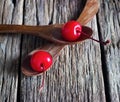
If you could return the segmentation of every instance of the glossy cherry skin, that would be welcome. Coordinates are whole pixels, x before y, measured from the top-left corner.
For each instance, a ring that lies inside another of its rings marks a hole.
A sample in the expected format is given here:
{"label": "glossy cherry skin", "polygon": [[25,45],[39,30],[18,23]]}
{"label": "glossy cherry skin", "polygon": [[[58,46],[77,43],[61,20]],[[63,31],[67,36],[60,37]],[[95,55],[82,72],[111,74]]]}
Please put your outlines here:
{"label": "glossy cherry skin", "polygon": [[44,51],[40,51],[42,50],[35,52],[32,56],[30,62],[31,66],[33,70],[41,73],[42,72],[46,71],[52,64],[52,57],[48,52]]}
{"label": "glossy cherry skin", "polygon": [[74,21],[69,21],[63,26],[62,31],[62,36],[64,40],[72,42],[73,41],[77,41],[75,40],[79,39],[80,36],[82,31],[82,26],[78,23],[80,22]]}

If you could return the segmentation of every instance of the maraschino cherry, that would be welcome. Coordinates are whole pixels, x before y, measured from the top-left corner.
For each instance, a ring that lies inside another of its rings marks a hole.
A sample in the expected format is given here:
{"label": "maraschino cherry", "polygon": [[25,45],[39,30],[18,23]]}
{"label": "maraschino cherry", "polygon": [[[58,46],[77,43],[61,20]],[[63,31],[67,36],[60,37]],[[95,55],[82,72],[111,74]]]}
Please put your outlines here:
{"label": "maraschino cherry", "polygon": [[42,50],[35,52],[32,56],[30,62],[31,66],[33,70],[41,73],[47,70],[52,64],[52,57],[48,52],[44,51],[40,51]]}
{"label": "maraschino cherry", "polygon": [[74,21],[69,21],[63,26],[62,31],[62,35],[63,39],[67,40],[65,41],[71,41],[69,42],[74,41],[75,41],[79,39],[82,33],[85,37],[86,35],[88,38],[100,43],[104,45],[108,44],[109,42],[110,44],[110,40],[105,41],[105,42],[97,40],[89,36],[87,35],[89,34],[87,34],[82,31],[82,26],[78,23],[80,22]]}
{"label": "maraschino cherry", "polygon": [[[69,21],[63,26],[62,31],[62,37],[67,41],[73,41],[77,40],[80,36],[81,35],[82,27],[78,22],[74,21]],[[79,31],[79,32],[78,33],[78,31]]]}
{"label": "maraschino cherry", "polygon": [[49,67],[50,69],[50,67],[52,64],[52,57],[49,53],[45,51],[40,50],[36,52],[32,55],[30,62],[31,66],[33,70],[38,72],[43,73],[43,78],[42,83],[39,88],[40,93],[44,85],[45,73],[45,72]]}

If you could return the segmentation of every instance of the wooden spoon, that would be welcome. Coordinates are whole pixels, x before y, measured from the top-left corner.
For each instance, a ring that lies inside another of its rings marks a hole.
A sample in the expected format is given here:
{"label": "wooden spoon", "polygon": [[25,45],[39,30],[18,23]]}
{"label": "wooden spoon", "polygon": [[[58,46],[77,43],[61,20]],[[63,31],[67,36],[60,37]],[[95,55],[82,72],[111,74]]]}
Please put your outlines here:
{"label": "wooden spoon", "polygon": [[[62,39],[61,34],[61,29],[63,25],[64,24],[54,24],[54,25],[38,26],[34,26],[18,25],[0,25],[0,32],[1,34],[6,33],[10,33],[8,34],[12,33],[13,35],[13,33],[17,34],[15,33],[29,34],[41,37],[54,42],[62,44],[75,44],[80,42],[78,41],[82,39],[78,39],[77,41],[73,42],[69,42]],[[87,0],[87,2],[84,9],[83,10],[81,14],[77,20],[79,22],[80,22],[81,25],[84,25],[91,20],[92,17],[97,13],[98,9],[98,0]],[[87,27],[83,26],[84,29],[87,29],[85,28]]]}
{"label": "wooden spoon", "polygon": [[[76,40],[78,41],[73,42],[69,42],[64,40],[61,36],[61,29],[63,25],[64,24],[53,24],[55,25],[43,26],[33,26],[17,25],[0,25],[0,33],[7,33],[11,34],[9,33],[15,34],[13,33],[17,34],[15,33],[21,33],[26,35],[27,34],[36,36],[41,37],[47,40],[57,43],[66,45],[67,44],[74,44],[79,43],[81,39]],[[84,31],[89,32],[87,31],[88,30],[86,29],[90,30],[88,27],[84,26],[82,26],[82,28],[87,30]]]}
{"label": "wooden spoon", "polygon": [[[63,44],[59,44],[53,43],[45,45],[43,48],[39,48],[29,53],[24,59],[22,65],[22,71],[25,75],[30,76],[31,76],[42,74],[33,70],[32,69],[30,65],[30,61],[31,57],[36,51],[40,50],[44,50],[48,52],[52,55],[53,59],[53,63],[54,63],[57,57],[60,53],[60,51],[64,48],[67,43],[66,42]],[[87,0],[87,2],[85,8],[82,13],[77,20],[79,22],[83,25],[84,25],[91,20],[92,17],[97,13],[98,7],[98,1],[96,0]],[[88,36],[82,35],[81,36],[79,39],[79,41],[75,42],[73,43],[77,43],[80,42],[79,43],[87,39],[91,36],[93,32],[92,29],[91,29],[87,27],[83,26],[83,33],[84,31],[87,35],[88,33]],[[86,18],[84,20],[83,14]],[[91,15],[89,15],[89,12],[91,12]],[[57,35],[58,33],[56,32],[55,34]],[[83,19],[81,18],[82,16],[83,18]],[[94,3],[94,7],[93,5]],[[69,44],[71,44],[70,42]],[[61,29],[61,26],[60,27]]]}

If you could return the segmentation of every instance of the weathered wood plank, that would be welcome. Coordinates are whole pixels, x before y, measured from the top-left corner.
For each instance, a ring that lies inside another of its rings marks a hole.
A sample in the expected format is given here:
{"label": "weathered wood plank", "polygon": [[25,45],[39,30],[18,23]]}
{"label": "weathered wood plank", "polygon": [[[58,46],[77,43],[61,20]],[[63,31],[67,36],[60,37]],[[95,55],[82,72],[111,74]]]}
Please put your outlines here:
{"label": "weathered wood plank", "polygon": [[[99,45],[89,40],[81,44],[70,46],[66,46],[66,48],[62,50],[61,54],[52,68],[46,74],[46,79],[45,86],[42,92],[42,95],[40,96],[37,90],[37,88],[40,84],[42,76],[34,77],[26,77],[22,74],[21,81],[21,90],[19,94],[20,98],[19,98],[21,102],[30,102],[37,101],[37,102],[41,101],[46,102],[50,101],[54,102],[58,101],[69,102],[77,101],[84,102],[82,101],[99,102],[105,102],[105,96],[103,78],[101,66],[101,58]],[[40,25],[54,23],[58,23],[65,22],[73,18],[77,18],[80,11],[80,7],[83,7],[83,1],[77,0],[72,1],[54,0],[45,0],[47,1],[39,0],[17,0],[13,4],[12,0],[0,0],[0,23],[13,24]],[[35,48],[39,46],[41,47],[50,42],[44,41],[43,39],[30,36],[23,36],[21,41],[21,36],[17,35],[11,36],[5,35],[7,36],[0,36],[0,79],[0,101],[5,102],[15,102],[17,99],[18,77],[18,71],[20,67],[20,62],[19,58],[22,52],[22,58],[29,52]],[[119,38],[119,21],[120,23],[119,9],[120,5],[118,4],[119,0],[113,1],[105,1],[101,1],[101,8],[98,16],[98,20],[100,27],[99,31],[103,34],[103,38],[111,37],[112,41],[111,45],[104,48],[102,47],[103,56],[102,61],[105,56],[107,62],[103,65],[103,69],[105,66],[107,72],[105,77],[109,78],[108,84],[111,86],[108,92],[110,92],[110,100],[115,102],[119,101],[120,94],[119,87],[120,83],[119,72],[120,61],[119,56],[120,49]],[[95,17],[89,25],[94,29],[94,37],[98,38],[98,33],[96,21]],[[20,49],[20,42],[22,46],[22,49]]]}
{"label": "weathered wood plank", "polygon": [[[105,102],[106,100],[105,98],[104,87],[101,62],[100,48],[99,44],[89,40],[87,40],[81,44],[70,46],[66,46],[66,48],[62,50],[60,57],[59,56],[57,60],[51,69],[46,72],[46,77],[44,89],[42,90],[42,94],[38,93],[37,87],[41,84],[42,76],[27,77],[23,75],[22,74],[21,85],[21,102],[34,102],[32,101],[39,102],[88,102]],[[35,25],[37,24],[42,25],[52,23],[58,23],[65,22],[73,18],[77,18],[78,13],[82,10],[80,10],[80,5],[82,5],[82,0],[76,0],[72,1],[54,0],[44,0],[46,1],[40,0],[27,0],[26,2],[25,0],[24,13],[24,24],[29,25]],[[40,46],[41,47],[50,42],[44,41],[43,39],[34,37],[32,36],[24,36],[23,39],[22,54],[22,58],[29,52],[35,48]],[[94,37],[98,38],[96,19],[95,17],[94,20],[88,25],[91,26],[94,30]]]}
{"label": "weathered wood plank", "polygon": [[[18,81],[18,68],[20,68],[19,65],[20,46],[20,43],[21,39],[19,35],[11,36],[6,35],[3,37],[4,36],[0,36],[2,40],[0,44],[0,102],[15,102],[17,101],[17,97]],[[7,24],[22,24],[22,14],[23,16],[21,9],[23,5],[22,2],[22,0],[18,0],[20,1],[16,3],[18,4],[16,5],[15,6],[11,0],[1,0],[0,3],[0,8],[3,8],[1,9],[0,10],[0,23]]]}
{"label": "weathered wood plank", "polygon": [[98,20],[100,27],[100,32],[103,39],[111,39],[111,44],[107,46],[103,47],[102,48],[101,46],[103,55],[102,58],[103,62],[103,66],[105,73],[105,75],[104,76],[106,81],[105,81],[107,92],[106,94],[108,95],[107,98],[109,101],[110,102],[120,102],[120,4],[119,0],[101,0],[100,3],[100,8],[98,16]]}

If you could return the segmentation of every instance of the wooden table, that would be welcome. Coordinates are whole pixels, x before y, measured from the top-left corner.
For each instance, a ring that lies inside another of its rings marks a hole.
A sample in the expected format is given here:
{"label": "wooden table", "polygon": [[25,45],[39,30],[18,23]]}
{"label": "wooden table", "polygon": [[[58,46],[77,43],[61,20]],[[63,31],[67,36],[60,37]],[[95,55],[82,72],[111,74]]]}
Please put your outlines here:
{"label": "wooden table", "polygon": [[[0,102],[61,102],[120,102],[120,0],[100,0],[100,8],[98,14],[86,25],[91,27],[94,32],[93,37],[97,39],[111,39],[111,43],[107,46],[103,46],[93,41],[89,40],[89,39],[79,44],[74,45],[70,46],[66,46],[61,52],[60,56],[59,56],[54,64],[51,69],[46,72],[45,85],[43,89],[40,95],[37,89],[40,84],[42,80],[42,76],[27,77],[21,73],[21,62],[25,56],[31,51],[38,47],[42,47],[49,42],[41,38],[35,37],[34,36],[18,34],[14,35],[12,34],[0,35]],[[45,25],[59,23],[67,22],[69,20],[77,18],[85,4],[85,0],[0,0],[0,24],[4,24],[37,25]]]}

